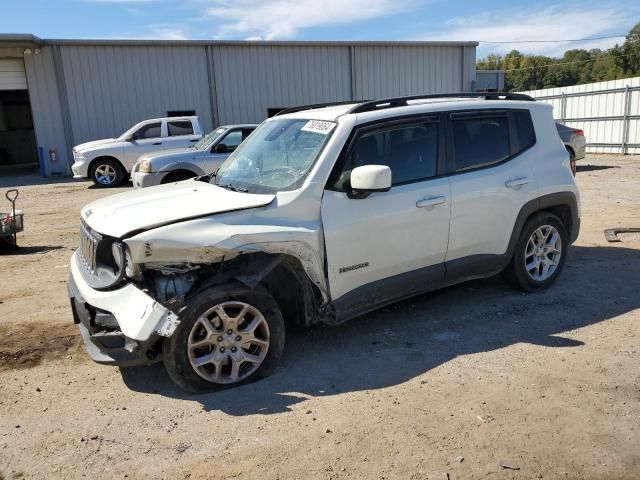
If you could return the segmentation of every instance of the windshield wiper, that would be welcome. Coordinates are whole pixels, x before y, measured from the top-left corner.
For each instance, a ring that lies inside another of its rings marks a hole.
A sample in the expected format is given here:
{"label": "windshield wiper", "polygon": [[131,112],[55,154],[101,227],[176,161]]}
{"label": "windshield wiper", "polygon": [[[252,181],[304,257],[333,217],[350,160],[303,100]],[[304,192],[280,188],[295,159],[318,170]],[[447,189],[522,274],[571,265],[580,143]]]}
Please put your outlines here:
{"label": "windshield wiper", "polygon": [[233,191],[246,193],[249,190],[245,188],[240,186],[236,186],[231,184],[214,184],[222,188],[224,188]]}

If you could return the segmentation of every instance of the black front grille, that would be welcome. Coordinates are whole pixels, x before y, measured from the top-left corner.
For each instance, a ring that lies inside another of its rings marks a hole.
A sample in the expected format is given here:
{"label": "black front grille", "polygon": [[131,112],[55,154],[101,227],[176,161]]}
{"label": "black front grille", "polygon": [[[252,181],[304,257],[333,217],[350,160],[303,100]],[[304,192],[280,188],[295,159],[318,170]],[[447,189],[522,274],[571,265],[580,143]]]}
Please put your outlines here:
{"label": "black front grille", "polygon": [[79,251],[81,260],[92,275],[96,275],[97,265],[97,249],[100,239],[95,236],[84,222],[81,223],[80,238],[80,247]]}

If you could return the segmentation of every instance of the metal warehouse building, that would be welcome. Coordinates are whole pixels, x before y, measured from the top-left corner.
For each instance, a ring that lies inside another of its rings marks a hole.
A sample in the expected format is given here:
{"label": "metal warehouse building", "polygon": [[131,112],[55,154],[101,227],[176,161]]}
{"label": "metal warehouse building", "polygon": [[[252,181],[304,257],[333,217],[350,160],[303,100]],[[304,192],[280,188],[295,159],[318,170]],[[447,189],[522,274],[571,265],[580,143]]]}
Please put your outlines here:
{"label": "metal warehouse building", "polygon": [[135,123],[148,118],[197,113],[207,131],[220,124],[258,122],[285,107],[304,104],[416,94],[475,90],[476,42],[245,42],[213,41],[55,40],[45,40],[29,35],[0,35],[0,172],[9,165],[39,165],[42,175],[69,174],[72,146],[86,141],[117,136]]}

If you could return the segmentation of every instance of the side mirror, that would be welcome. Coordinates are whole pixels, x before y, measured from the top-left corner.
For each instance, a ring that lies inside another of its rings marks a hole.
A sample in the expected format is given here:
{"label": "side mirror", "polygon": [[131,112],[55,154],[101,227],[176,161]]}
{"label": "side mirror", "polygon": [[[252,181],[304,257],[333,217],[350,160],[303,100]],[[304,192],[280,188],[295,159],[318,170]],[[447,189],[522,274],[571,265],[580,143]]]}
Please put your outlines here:
{"label": "side mirror", "polygon": [[225,144],[221,143],[218,143],[214,148],[214,153],[226,153],[228,152],[228,148]]}
{"label": "side mirror", "polygon": [[132,134],[128,136],[125,139],[125,141],[130,142],[134,141],[136,138],[135,139],[135,134]]}
{"label": "side mirror", "polygon": [[383,165],[365,165],[352,170],[350,177],[351,188],[354,198],[365,197],[370,193],[377,192],[384,192],[390,190],[392,183],[392,173],[390,167]]}

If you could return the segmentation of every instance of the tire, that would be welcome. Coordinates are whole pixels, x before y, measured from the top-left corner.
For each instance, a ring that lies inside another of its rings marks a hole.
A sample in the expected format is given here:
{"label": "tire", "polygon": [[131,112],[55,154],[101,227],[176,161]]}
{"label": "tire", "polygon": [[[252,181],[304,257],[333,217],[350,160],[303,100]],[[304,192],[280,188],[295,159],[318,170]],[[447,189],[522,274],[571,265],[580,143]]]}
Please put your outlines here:
{"label": "tire", "polygon": [[[548,288],[558,277],[564,265],[568,251],[569,245],[566,227],[557,216],[549,212],[541,212],[534,215],[525,223],[517,242],[510,263],[504,272],[504,276],[515,286],[525,291],[532,292]],[[544,241],[544,233],[549,234]],[[552,240],[557,233],[557,241]]]}
{"label": "tire", "polygon": [[[180,388],[192,393],[222,389],[247,383],[266,377],[275,369],[283,353],[285,340],[285,327],[281,312],[273,297],[262,288],[250,289],[238,284],[226,284],[206,289],[189,300],[180,315],[180,324],[172,336],[166,340],[163,346],[163,363],[170,377]],[[256,324],[252,340],[247,327]],[[228,318],[220,314],[221,309]],[[237,328],[232,324],[237,320]]]}
{"label": "tire", "polygon": [[97,187],[104,188],[111,188],[119,186],[125,180],[125,172],[119,162],[113,159],[104,158],[96,160],[92,163],[90,171],[90,178]]}
{"label": "tire", "polygon": [[183,171],[173,172],[167,175],[161,182],[161,184],[165,184],[170,183],[181,181],[196,177],[197,175],[191,172]]}

